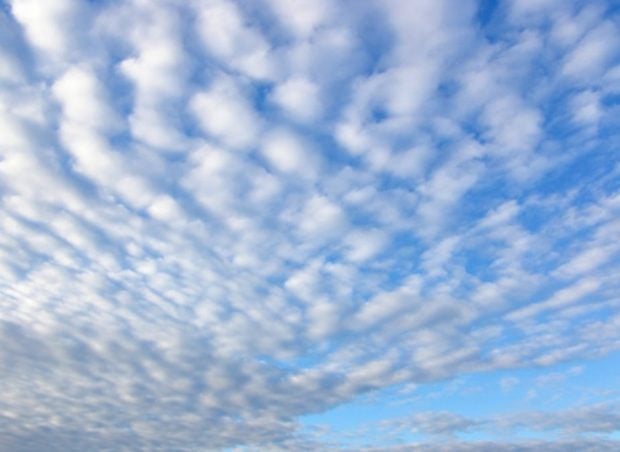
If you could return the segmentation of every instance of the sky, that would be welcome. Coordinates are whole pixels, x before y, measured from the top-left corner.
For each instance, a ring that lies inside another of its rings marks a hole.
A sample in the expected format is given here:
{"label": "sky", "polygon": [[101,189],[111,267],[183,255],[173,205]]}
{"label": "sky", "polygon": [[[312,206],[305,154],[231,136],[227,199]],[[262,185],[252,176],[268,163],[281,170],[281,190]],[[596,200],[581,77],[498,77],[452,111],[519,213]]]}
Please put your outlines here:
{"label": "sky", "polygon": [[53,451],[525,451],[620,450],[620,2],[605,0],[0,0],[0,451]]}

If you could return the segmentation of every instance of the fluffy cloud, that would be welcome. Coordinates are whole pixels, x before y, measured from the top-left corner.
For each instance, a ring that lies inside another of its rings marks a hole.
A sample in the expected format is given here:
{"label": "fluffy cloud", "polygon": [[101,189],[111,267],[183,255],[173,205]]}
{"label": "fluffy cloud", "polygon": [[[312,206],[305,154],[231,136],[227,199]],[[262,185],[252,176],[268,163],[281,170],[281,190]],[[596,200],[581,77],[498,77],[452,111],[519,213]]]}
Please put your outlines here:
{"label": "fluffy cloud", "polygon": [[317,120],[321,114],[322,109],[320,92],[316,84],[303,78],[288,79],[274,89],[272,97],[274,102],[288,114],[301,121],[308,121]]}
{"label": "fluffy cloud", "polygon": [[206,133],[216,139],[220,140],[227,146],[234,148],[247,148],[255,145],[260,128],[260,121],[252,107],[243,94],[233,81],[222,78],[214,80],[208,91],[198,93],[191,99],[191,108],[197,120]]}
{"label": "fluffy cloud", "polygon": [[[0,329],[2,393],[0,404],[0,448],[9,450],[218,449],[244,447],[266,450],[328,450],[348,447],[308,435],[301,418],[395,385],[422,385],[467,374],[493,373],[606,356],[620,348],[618,288],[620,212],[618,145],[618,15],[602,2],[519,1],[498,3],[424,0],[355,2],[261,0],[255,3],[228,0],[95,2],[14,0],[0,7]],[[446,411],[421,411],[389,427],[440,439],[411,445],[411,450],[448,450],[586,447],[613,449],[617,418],[609,406],[599,405],[557,414],[552,422],[545,413],[531,412],[495,419],[476,419]],[[501,425],[512,431],[534,427],[568,436],[557,440],[467,443],[457,435]],[[506,392],[519,378],[505,377]],[[594,432],[598,438],[567,438]]]}

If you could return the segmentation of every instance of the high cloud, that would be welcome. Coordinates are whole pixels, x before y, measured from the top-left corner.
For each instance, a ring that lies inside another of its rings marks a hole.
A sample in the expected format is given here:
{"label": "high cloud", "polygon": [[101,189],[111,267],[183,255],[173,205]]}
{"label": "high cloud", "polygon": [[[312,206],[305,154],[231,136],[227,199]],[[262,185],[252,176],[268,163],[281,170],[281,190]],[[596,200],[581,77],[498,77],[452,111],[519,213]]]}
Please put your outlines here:
{"label": "high cloud", "polygon": [[[620,348],[620,195],[619,180],[620,17],[611,2],[428,0],[394,1],[168,0],[109,2],[11,0],[0,4],[0,375],[0,450],[195,450],[246,447],[258,450],[330,450],[349,446],[308,435],[303,418],[400,385],[425,385],[466,375],[516,371],[609,356]],[[620,447],[610,434],[619,430],[617,404],[559,410],[552,421],[542,412],[519,412],[499,418],[470,417],[443,409],[417,412],[388,426],[429,437],[428,443],[411,441],[410,450],[502,450]],[[470,443],[458,435],[489,428],[564,432],[563,438]],[[502,389],[509,391],[520,379],[506,376]],[[367,450],[399,450],[399,446],[376,444]]]}

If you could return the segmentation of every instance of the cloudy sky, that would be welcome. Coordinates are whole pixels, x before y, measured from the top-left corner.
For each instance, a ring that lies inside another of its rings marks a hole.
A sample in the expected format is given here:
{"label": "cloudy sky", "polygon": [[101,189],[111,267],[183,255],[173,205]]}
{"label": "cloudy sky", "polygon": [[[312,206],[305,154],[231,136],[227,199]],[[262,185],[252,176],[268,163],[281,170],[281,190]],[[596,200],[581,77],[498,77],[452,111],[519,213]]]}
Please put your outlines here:
{"label": "cloudy sky", "polygon": [[7,451],[415,451],[620,450],[620,2],[605,0],[0,0],[0,450]]}

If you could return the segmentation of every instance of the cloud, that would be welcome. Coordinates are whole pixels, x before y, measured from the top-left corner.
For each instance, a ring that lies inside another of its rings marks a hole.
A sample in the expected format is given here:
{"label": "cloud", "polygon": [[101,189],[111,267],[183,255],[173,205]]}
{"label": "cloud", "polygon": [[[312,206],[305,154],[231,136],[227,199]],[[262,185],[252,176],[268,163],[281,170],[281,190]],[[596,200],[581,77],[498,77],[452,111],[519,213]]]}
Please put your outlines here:
{"label": "cloud", "polygon": [[288,2],[281,0],[272,0],[268,2],[285,27],[295,36],[302,39],[307,38],[318,28],[325,25],[333,19],[335,13],[334,6],[330,0],[322,0],[316,1],[302,0],[293,5]]}
{"label": "cloud", "polygon": [[79,3],[72,0],[62,0],[50,3],[42,6],[31,0],[22,0],[11,3],[11,11],[14,16],[23,26],[27,36],[37,50],[41,51],[42,55],[53,58],[64,58],[73,50],[72,39],[80,35],[76,31],[82,29],[79,19],[83,13],[83,9]]}
{"label": "cloud", "polygon": [[411,417],[411,423],[415,431],[433,435],[443,435],[466,431],[476,426],[477,423],[464,417],[456,415],[452,413],[417,413]]}
{"label": "cloud", "polygon": [[[308,435],[304,416],[322,413],[372,393],[380,399],[397,385],[423,387],[461,376],[501,373],[506,392],[522,380],[517,370],[574,361],[587,370],[591,358],[609,356],[620,348],[618,288],[620,195],[617,184],[617,13],[601,2],[518,1],[485,10],[481,2],[379,0],[374,2],[179,0],[102,2],[14,0],[0,6],[0,323],[2,397],[0,403],[0,450],[92,450],[189,449],[336,450],[350,446]],[[438,437],[407,448],[451,450],[586,447],[614,448],[615,405],[582,406],[554,414],[510,408],[501,422],[509,431],[540,430],[541,440],[468,442],[458,436],[500,425],[494,417],[476,418],[429,406],[392,425],[413,435]]]}
{"label": "cloud", "polygon": [[248,23],[239,8],[234,2],[223,0],[222,1],[196,2],[196,8],[198,15],[198,20],[196,26],[197,32],[205,48],[218,59],[220,63],[251,77],[259,79],[269,79],[276,75],[277,61],[271,53],[270,45],[257,28]]}
{"label": "cloud", "polygon": [[[575,406],[565,410],[546,411],[517,412],[506,415],[473,418],[452,412],[444,411],[425,411],[415,412],[409,415],[382,421],[376,424],[364,424],[358,433],[371,430],[376,433],[375,440],[386,442],[412,432],[422,437],[420,441],[402,446],[409,450],[447,450],[451,447],[455,450],[485,450],[494,446],[496,450],[521,450],[533,447],[552,450],[561,450],[569,443],[586,445],[593,440],[592,447],[599,447],[603,450],[616,444],[613,440],[608,443],[603,439],[586,435],[618,431],[618,414],[617,405],[604,403],[584,406]],[[538,434],[553,432],[561,434],[561,438],[554,441],[542,440],[534,435],[529,441],[513,435],[523,431],[534,432]],[[459,440],[459,435],[474,434],[483,437],[497,437],[497,439],[469,441]],[[368,447],[361,450],[400,450],[395,448]]]}
{"label": "cloud", "polygon": [[535,440],[514,442],[488,441],[482,441],[434,443],[416,443],[399,446],[385,447],[371,447],[362,450],[377,452],[418,451],[461,451],[465,452],[474,451],[516,451],[532,449],[548,452],[558,452],[568,450],[575,450],[592,448],[597,450],[608,451],[613,451],[618,445],[617,441],[610,440],[584,439],[576,440],[540,441]]}
{"label": "cloud", "polygon": [[90,71],[77,67],[68,69],[54,84],[52,90],[55,96],[62,104],[64,113],[68,120],[82,124],[86,127],[105,132],[112,132],[117,127],[120,120],[108,102],[106,97],[96,76]]}
{"label": "cloud", "polygon": [[617,42],[617,36],[614,32],[614,26],[609,23],[603,23],[594,29],[588,32],[571,52],[566,56],[563,67],[563,71],[566,75],[580,79],[586,79],[599,76],[615,53],[614,48],[618,47],[613,43]]}
{"label": "cloud", "polygon": [[255,145],[260,129],[260,121],[252,106],[232,80],[220,78],[214,80],[209,90],[195,94],[191,101],[191,109],[200,125],[206,133],[223,142],[226,146],[242,149]]}
{"label": "cloud", "polygon": [[577,407],[561,412],[556,412],[551,416],[545,412],[529,412],[508,416],[499,420],[499,425],[503,428],[523,428],[532,429],[537,431],[554,430],[560,430],[570,433],[597,433],[616,432],[620,427],[620,416],[617,406],[606,404],[601,404],[597,405]]}
{"label": "cloud", "polygon": [[319,90],[316,84],[303,78],[288,79],[274,89],[272,96],[274,102],[287,113],[299,120],[304,121],[318,120],[322,112],[321,97]]}
{"label": "cloud", "polygon": [[283,129],[271,131],[264,139],[261,150],[268,163],[277,171],[290,174],[299,177],[316,177],[319,163],[319,159],[312,147],[293,132]]}

